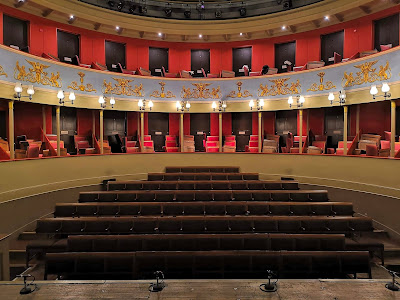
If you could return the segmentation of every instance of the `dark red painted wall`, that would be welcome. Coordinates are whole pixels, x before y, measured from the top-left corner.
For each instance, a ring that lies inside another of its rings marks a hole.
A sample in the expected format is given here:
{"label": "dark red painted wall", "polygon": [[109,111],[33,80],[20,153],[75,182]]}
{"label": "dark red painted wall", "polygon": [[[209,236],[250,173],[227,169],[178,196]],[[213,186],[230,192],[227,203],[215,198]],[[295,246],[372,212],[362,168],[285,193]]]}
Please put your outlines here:
{"label": "dark red painted wall", "polygon": [[91,136],[93,129],[93,115],[92,110],[86,109],[77,109],[77,133],[78,135]]}
{"label": "dark red painted wall", "polygon": [[[249,41],[214,43],[189,43],[153,41],[122,37],[117,35],[105,34],[51,21],[44,18],[37,17],[0,4],[0,10],[7,14],[30,21],[29,37],[31,52],[36,55],[41,55],[44,51],[57,55],[57,28],[81,35],[81,62],[89,64],[94,60],[105,64],[105,40],[112,40],[118,42],[126,43],[126,61],[128,69],[134,69],[139,66],[148,68],[149,53],[148,46],[169,48],[169,68],[171,72],[177,72],[182,69],[190,70],[190,49],[210,49],[210,58],[211,72],[216,73],[223,69],[232,70],[232,48],[248,46],[253,46],[252,65],[252,70],[259,70],[265,63],[274,67],[274,44],[296,40],[296,65],[303,65],[309,61],[320,59],[320,35],[341,30],[345,30],[344,39],[344,57],[348,57],[359,51],[370,50],[373,45],[373,20],[382,18],[389,15],[400,12],[400,6],[355,20],[307,32],[282,36],[274,38]],[[2,42],[2,18],[0,18],[0,42]]]}
{"label": "dark red painted wall", "polygon": [[384,131],[390,131],[390,122],[391,124],[390,115],[390,101],[383,101],[381,102],[372,103],[366,104],[362,104],[360,107],[360,129],[362,133],[374,133],[384,136]]}
{"label": "dark red painted wall", "polygon": [[14,107],[14,130],[15,136],[26,135],[28,139],[41,140],[42,135],[41,132],[41,128],[43,127],[42,110],[42,105],[38,104],[19,102],[15,102]]}
{"label": "dark red painted wall", "polygon": [[324,108],[320,108],[318,109],[312,109],[308,110],[309,114],[309,128],[315,136],[316,135],[324,135],[324,121],[325,117]]}
{"label": "dark red painted wall", "polygon": [[230,135],[232,135],[232,117],[231,113],[223,113],[222,118],[222,123],[223,129],[222,127],[223,136]]}
{"label": "dark red painted wall", "polygon": [[263,117],[264,131],[264,135],[269,134],[275,134],[275,112],[263,112]]}
{"label": "dark red painted wall", "polygon": [[179,122],[180,114],[178,113],[170,113],[169,116],[169,135],[172,135],[179,136]]}
{"label": "dark red painted wall", "polygon": [[211,113],[210,116],[210,135],[213,136],[218,136],[219,134],[219,113]]}
{"label": "dark red painted wall", "polygon": [[127,115],[127,135],[130,136],[137,135],[138,133],[138,122],[139,114],[136,112],[128,112]]}

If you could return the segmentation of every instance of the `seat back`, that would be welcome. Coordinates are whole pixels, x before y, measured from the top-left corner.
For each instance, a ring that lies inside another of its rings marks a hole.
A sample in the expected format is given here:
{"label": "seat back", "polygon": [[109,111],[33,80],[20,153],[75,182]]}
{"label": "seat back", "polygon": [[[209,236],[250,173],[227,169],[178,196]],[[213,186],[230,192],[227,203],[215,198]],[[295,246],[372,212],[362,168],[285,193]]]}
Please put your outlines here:
{"label": "seat back", "polygon": [[222,70],[221,73],[221,78],[231,78],[235,77],[235,72],[233,71]]}
{"label": "seat back", "polygon": [[376,145],[367,144],[366,147],[366,155],[369,156],[378,156],[378,149]]}
{"label": "seat back", "polygon": [[151,71],[147,69],[142,68],[144,67],[139,67],[136,72],[136,74],[143,76],[151,76]]}
{"label": "seat back", "polygon": [[334,53],[334,64],[339,63],[342,61],[342,57],[339,53],[335,52]]}
{"label": "seat back", "polygon": [[40,147],[36,145],[32,144],[34,145],[30,145],[28,148],[27,154],[27,158],[37,158],[39,157]]}
{"label": "seat back", "polygon": [[245,76],[249,76],[249,67],[246,65],[243,66],[244,74]]}
{"label": "seat back", "polygon": [[306,67],[308,70],[322,67],[326,64],[325,63],[324,61],[311,61],[306,64]]}

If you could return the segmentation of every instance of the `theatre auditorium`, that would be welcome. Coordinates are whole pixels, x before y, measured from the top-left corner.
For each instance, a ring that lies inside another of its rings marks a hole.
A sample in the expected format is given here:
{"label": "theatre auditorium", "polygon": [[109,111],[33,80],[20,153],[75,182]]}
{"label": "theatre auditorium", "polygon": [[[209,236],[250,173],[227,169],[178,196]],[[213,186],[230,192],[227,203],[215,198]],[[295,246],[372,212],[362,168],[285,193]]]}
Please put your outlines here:
{"label": "theatre auditorium", "polygon": [[400,0],[391,0],[0,0],[0,300],[135,299],[178,300],[337,299],[400,299],[400,22]]}

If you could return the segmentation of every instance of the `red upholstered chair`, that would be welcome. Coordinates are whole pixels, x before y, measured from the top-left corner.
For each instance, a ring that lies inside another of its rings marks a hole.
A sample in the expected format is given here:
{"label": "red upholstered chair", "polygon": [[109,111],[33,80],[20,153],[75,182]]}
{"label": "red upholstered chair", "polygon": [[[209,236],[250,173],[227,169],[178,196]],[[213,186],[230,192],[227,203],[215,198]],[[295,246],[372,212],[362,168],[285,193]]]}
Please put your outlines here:
{"label": "red upholstered chair", "polygon": [[390,141],[384,140],[382,140],[380,141],[381,149],[390,149]]}
{"label": "red upholstered chair", "polygon": [[163,65],[162,70],[162,76],[168,78],[177,78],[178,76],[178,74],[176,73],[172,73],[166,72],[165,68],[164,67]]}
{"label": "red upholstered chair", "polygon": [[236,141],[236,136],[235,135],[231,135],[229,136],[225,136],[225,141]]}
{"label": "red upholstered chair", "polygon": [[9,160],[10,158],[10,154],[8,142],[4,140],[0,139],[0,160]]}
{"label": "red upholstered chair", "polygon": [[391,44],[387,44],[385,45],[380,45],[381,51],[383,51],[391,49],[393,45]]}
{"label": "red upholstered chair", "polygon": [[176,141],[176,136],[174,135],[166,135],[166,141]]}
{"label": "red upholstered chair", "polygon": [[335,52],[334,53],[334,64],[336,64],[342,62],[342,57],[339,53]]}
{"label": "red upholstered chair", "polygon": [[225,141],[225,143],[223,147],[223,152],[236,152],[236,141]]}
{"label": "red upholstered chair", "polygon": [[245,146],[245,152],[258,152],[258,139],[257,141],[255,140],[250,140],[248,145]]}
{"label": "red upholstered chair", "polygon": [[222,70],[221,73],[220,77],[223,78],[231,78],[235,77],[235,72],[226,70]]}
{"label": "red upholstered chair", "polygon": [[400,150],[400,142],[395,142],[395,151],[396,151]]}
{"label": "red upholstered chair", "polygon": [[42,53],[42,57],[53,61],[58,61],[59,63],[60,59],[59,58],[49,53]]}
{"label": "red upholstered chair", "polygon": [[97,62],[92,62],[91,67],[92,69],[104,71],[108,71],[107,66]]}
{"label": "red upholstered chair", "polygon": [[151,141],[151,135],[144,135],[143,138],[144,141]]}
{"label": "red upholstered chair", "polygon": [[245,65],[243,66],[244,74],[245,76],[249,76],[249,69],[247,65]]}
{"label": "red upholstered chair", "polygon": [[249,72],[249,75],[250,77],[255,76],[261,76],[262,75],[261,71],[257,71],[259,72]]}
{"label": "red upholstered chair", "polygon": [[360,52],[360,58],[368,56],[374,54],[378,53],[378,50],[376,49],[372,50],[369,50]]}
{"label": "red upholstered chair", "polygon": [[325,62],[323,61],[309,61],[311,62],[307,62],[306,67],[307,71],[308,70],[319,68],[324,66],[325,64]]}
{"label": "red upholstered chair", "polygon": [[119,72],[124,74],[135,75],[136,71],[124,69],[121,64],[122,63],[118,63],[117,67]]}
{"label": "red upholstered chair", "polygon": [[168,147],[167,149],[166,147],[166,152],[180,152],[179,149],[179,147]]}
{"label": "red upholstered chair", "polygon": [[[294,136],[293,145],[293,147],[299,147],[300,137],[301,136]],[[302,145],[304,146],[307,141],[307,136],[302,136]]]}
{"label": "red upholstered chair", "polygon": [[391,132],[387,131],[384,131],[384,134],[385,140],[390,141],[391,139]]}
{"label": "red upholstered chair", "polygon": [[151,71],[147,69],[141,68],[143,67],[138,67],[136,71],[136,75],[145,76],[152,76],[151,73]]}
{"label": "red upholstered chair", "polygon": [[206,141],[205,146],[206,152],[219,152],[219,141]]}
{"label": "red upholstered chair", "polygon": [[286,145],[285,147],[281,147],[282,153],[290,153],[290,149],[293,148],[293,134],[290,132],[289,132],[286,139]]}
{"label": "red upholstered chair", "polygon": [[250,141],[258,141],[258,135],[250,135]]}
{"label": "red upholstered chair", "polygon": [[378,156],[379,154],[378,149],[376,145],[368,144],[366,146],[366,156]]}
{"label": "red upholstered chair", "polygon": [[317,147],[320,149],[321,149],[322,153],[325,153],[326,143],[326,141],[314,141],[312,144],[312,146]]}
{"label": "red upholstered chair", "polygon": [[81,63],[80,60],[79,56],[77,55],[76,54],[74,58],[72,58],[72,60],[73,64],[81,67],[87,68],[91,68],[91,65]]}
{"label": "red upholstered chair", "polygon": [[192,78],[192,76],[190,72],[185,70],[181,70],[179,73],[179,78]]}
{"label": "red upholstered chair", "polygon": [[358,53],[353,54],[351,57],[343,59],[342,61],[344,62],[353,60],[359,58],[360,58],[360,52],[356,52]]}
{"label": "red upholstered chair", "polygon": [[37,146],[33,145],[28,147],[27,154],[27,158],[37,158],[39,157],[40,147],[36,145]]}
{"label": "red upholstered chair", "polygon": [[296,72],[300,71],[307,70],[307,64],[303,66],[297,66],[293,68],[293,71]]}
{"label": "red upholstered chair", "polygon": [[221,77],[217,74],[208,73],[208,75],[205,71],[204,68],[201,68],[201,69],[203,76],[203,77],[208,78],[218,78]]}
{"label": "red upholstered chair", "polygon": [[152,140],[148,141],[144,141],[143,144],[143,152],[154,152],[154,144]]}

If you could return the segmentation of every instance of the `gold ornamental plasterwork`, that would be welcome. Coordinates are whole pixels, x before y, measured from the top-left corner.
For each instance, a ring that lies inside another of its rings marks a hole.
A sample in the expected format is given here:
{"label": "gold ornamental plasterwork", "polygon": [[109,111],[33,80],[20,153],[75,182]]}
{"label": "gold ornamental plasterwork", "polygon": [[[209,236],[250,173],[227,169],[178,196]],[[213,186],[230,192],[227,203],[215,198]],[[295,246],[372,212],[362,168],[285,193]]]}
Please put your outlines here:
{"label": "gold ornamental plasterwork", "polygon": [[229,98],[241,98],[252,97],[253,95],[247,90],[241,91],[242,85],[243,83],[240,81],[236,83],[238,87],[238,92],[235,91],[231,91],[227,96]]}
{"label": "gold ornamental plasterwork", "polygon": [[8,74],[4,71],[3,66],[0,65],[0,76],[4,76],[8,77]]}
{"label": "gold ornamental plasterwork", "polygon": [[320,83],[313,83],[309,89],[306,90],[308,91],[312,91],[314,92],[319,91],[330,90],[336,88],[336,86],[331,82],[333,81],[327,81],[324,85],[324,80],[325,72],[321,72],[317,74],[320,78]]}
{"label": "gold ornamental plasterwork", "polygon": [[192,83],[192,85],[196,88],[187,88],[183,85],[181,92],[181,97],[184,99],[220,99],[221,95],[220,86],[216,88],[212,88],[211,92],[207,87],[211,85],[211,83]]}
{"label": "gold ornamental plasterwork", "polygon": [[267,83],[266,85],[261,84],[258,90],[259,92],[259,97],[270,96],[284,95],[293,94],[300,94],[301,92],[301,85],[298,79],[296,82],[291,82],[289,87],[288,79],[290,81],[290,77],[286,78],[283,78],[268,80],[273,83],[269,88]]}
{"label": "gold ornamental plasterwork", "polygon": [[27,81],[32,83],[36,83],[44,85],[51,85],[49,86],[60,88],[62,85],[60,75],[58,71],[55,75],[52,71],[50,76],[48,76],[48,72],[43,71],[51,66],[45,65],[39,62],[30,61],[26,59],[26,60],[32,67],[28,69],[29,71],[28,73],[24,65],[20,65],[18,60],[14,70],[14,79],[21,81]]}
{"label": "gold ornamental plasterwork", "polygon": [[67,87],[75,90],[76,90],[88,92],[96,92],[96,89],[94,89],[92,84],[84,84],[84,80],[85,74],[82,72],[78,72],[78,74],[80,77],[80,84],[78,85],[79,84],[75,81],[74,81]]}
{"label": "gold ornamental plasterwork", "polygon": [[143,84],[133,86],[128,84],[134,80],[128,79],[117,78],[111,77],[116,81],[118,82],[113,85],[112,82],[108,82],[104,78],[103,86],[104,94],[112,94],[117,95],[134,96],[140,97],[144,96]]}
{"label": "gold ornamental plasterwork", "polygon": [[357,65],[353,66],[361,71],[356,72],[355,78],[352,71],[348,75],[345,71],[342,80],[342,87],[351,87],[356,85],[360,85],[370,83],[377,81],[382,81],[390,79],[392,75],[390,66],[388,61],[383,65],[379,66],[379,71],[372,67],[378,62],[378,60],[367,62]]}
{"label": "gold ornamental plasterwork", "polygon": [[159,84],[161,87],[161,92],[156,90],[151,93],[150,96],[150,97],[159,98],[176,98],[176,96],[170,91],[165,92],[165,82],[159,82]]}

